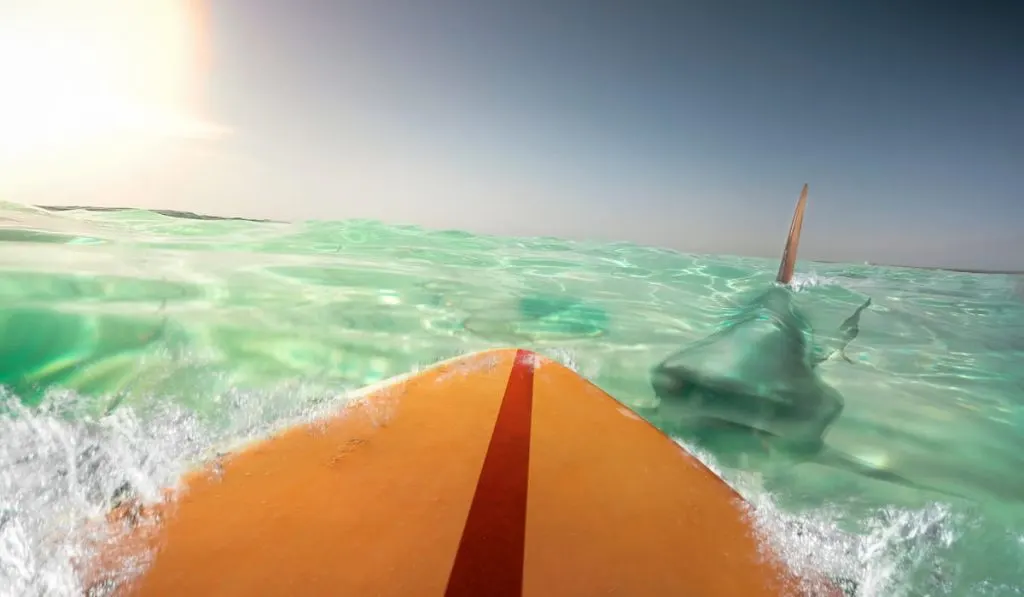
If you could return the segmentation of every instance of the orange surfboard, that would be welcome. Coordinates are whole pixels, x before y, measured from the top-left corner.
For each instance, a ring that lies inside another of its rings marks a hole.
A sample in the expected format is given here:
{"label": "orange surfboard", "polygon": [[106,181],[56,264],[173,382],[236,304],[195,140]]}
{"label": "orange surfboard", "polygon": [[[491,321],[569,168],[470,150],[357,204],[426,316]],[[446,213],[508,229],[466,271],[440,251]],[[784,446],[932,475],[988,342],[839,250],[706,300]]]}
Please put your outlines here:
{"label": "orange surfboard", "polygon": [[[91,569],[92,583],[99,583],[127,560],[148,554],[148,562],[117,590],[123,595],[308,595],[443,597],[591,597],[596,595],[713,597],[802,595],[801,581],[758,536],[741,497],[684,449],[591,383],[564,366],[524,350],[501,349],[461,357],[380,386],[326,420],[300,425],[244,448],[184,478],[182,491],[135,523],[119,541],[108,544]],[[841,591],[819,580],[817,594],[841,596]],[[109,517],[112,525],[129,519],[123,511]]]}

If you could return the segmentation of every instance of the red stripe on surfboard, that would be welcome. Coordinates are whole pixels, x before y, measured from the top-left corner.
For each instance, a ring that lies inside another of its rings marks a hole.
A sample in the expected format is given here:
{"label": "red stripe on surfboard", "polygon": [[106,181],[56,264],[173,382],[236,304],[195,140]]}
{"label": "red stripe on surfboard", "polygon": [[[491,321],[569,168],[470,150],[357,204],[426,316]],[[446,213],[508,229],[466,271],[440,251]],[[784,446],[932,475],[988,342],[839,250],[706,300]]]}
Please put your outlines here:
{"label": "red stripe on surfboard", "polygon": [[446,590],[445,597],[520,597],[522,592],[531,423],[533,394],[534,356],[528,351],[519,350],[516,354],[457,552]]}

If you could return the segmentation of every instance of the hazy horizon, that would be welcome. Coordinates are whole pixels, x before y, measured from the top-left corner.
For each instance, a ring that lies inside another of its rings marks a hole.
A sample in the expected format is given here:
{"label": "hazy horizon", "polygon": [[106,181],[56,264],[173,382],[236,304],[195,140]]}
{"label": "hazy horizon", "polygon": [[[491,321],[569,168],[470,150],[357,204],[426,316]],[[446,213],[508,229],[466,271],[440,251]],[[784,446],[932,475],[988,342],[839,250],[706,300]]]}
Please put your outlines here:
{"label": "hazy horizon", "polygon": [[[174,210],[156,207],[61,205],[38,204],[31,206],[50,211],[84,210],[88,211],[107,210],[134,210],[149,211],[170,217],[195,217],[202,220],[228,220],[287,225],[300,224],[308,222],[327,223],[364,222],[398,227],[409,226],[440,232],[470,232],[477,235],[514,239],[554,239],[565,241],[627,243],[637,246],[659,250],[666,250],[685,255],[766,259],[772,261],[781,260],[782,248],[775,254],[744,254],[724,252],[707,253],[691,251],[661,245],[625,240],[599,241],[585,238],[573,239],[548,235],[527,235],[515,236],[467,231],[463,229],[424,226],[417,224],[406,224],[371,218],[324,219],[317,218],[293,220],[283,219],[255,218],[233,215],[220,215],[182,210]],[[900,263],[872,262],[868,265],[896,268],[951,271],[956,272],[986,274],[1024,274],[1024,270],[973,268],[959,268],[951,266],[919,266]],[[856,262],[806,258],[801,255],[798,259],[798,271],[801,263],[812,263],[862,265],[864,262]],[[784,245],[784,237],[779,247]]]}
{"label": "hazy horizon", "polygon": [[0,61],[15,91],[0,98],[0,199],[29,204],[123,206],[282,220],[369,218],[392,223],[493,234],[632,242],[690,253],[778,256],[801,185],[811,185],[800,260],[1005,271],[1024,270],[1024,173],[1024,82],[1017,71],[1024,60],[1024,5],[1010,1],[829,4],[790,0],[767,5],[750,1],[620,4],[599,0],[493,2],[384,0],[339,3],[220,0],[151,0],[143,10],[129,0],[28,0],[0,8]]}

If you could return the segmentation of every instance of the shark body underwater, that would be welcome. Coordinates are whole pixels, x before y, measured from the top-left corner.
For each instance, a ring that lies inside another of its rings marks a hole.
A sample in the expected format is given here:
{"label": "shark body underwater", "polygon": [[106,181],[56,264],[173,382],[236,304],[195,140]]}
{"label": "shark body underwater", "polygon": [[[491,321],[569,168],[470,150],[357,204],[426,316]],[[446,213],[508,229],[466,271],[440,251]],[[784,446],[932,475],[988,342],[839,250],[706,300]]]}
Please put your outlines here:
{"label": "shark body underwater", "polygon": [[659,402],[652,414],[664,425],[721,455],[730,449],[716,450],[720,442],[729,442],[733,452],[738,442],[760,452],[780,452],[797,461],[810,461],[876,479],[936,492],[889,471],[878,469],[831,448],[824,443],[824,434],[844,409],[844,397],[820,378],[815,368],[836,356],[851,363],[844,350],[858,335],[861,313],[871,305],[870,297],[841,324],[837,341],[830,347],[813,345],[810,325],[793,303],[793,292],[788,286],[793,276],[808,190],[805,184],[794,213],[775,283],[746,304],[717,332],[668,356],[650,371],[650,382]]}

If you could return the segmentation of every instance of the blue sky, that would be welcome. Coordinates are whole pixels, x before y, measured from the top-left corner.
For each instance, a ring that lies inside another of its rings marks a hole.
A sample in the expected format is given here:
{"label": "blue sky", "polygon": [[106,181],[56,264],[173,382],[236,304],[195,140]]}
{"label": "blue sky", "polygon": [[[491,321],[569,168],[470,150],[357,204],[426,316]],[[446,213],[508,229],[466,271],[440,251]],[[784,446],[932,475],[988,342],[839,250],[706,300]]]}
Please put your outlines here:
{"label": "blue sky", "polygon": [[135,205],[284,219],[361,217],[483,232],[634,241],[689,251],[778,256],[800,186],[807,181],[811,191],[801,258],[1024,270],[1024,76],[1024,7],[1014,2],[871,2],[515,0],[350,0],[218,0],[212,3],[205,33],[209,62],[201,92],[205,116],[231,133],[215,139],[162,141],[160,157],[126,167],[112,159],[87,176],[39,178],[14,189],[33,202]]}

